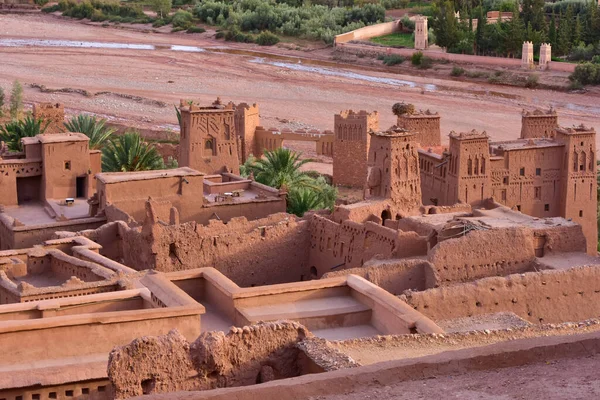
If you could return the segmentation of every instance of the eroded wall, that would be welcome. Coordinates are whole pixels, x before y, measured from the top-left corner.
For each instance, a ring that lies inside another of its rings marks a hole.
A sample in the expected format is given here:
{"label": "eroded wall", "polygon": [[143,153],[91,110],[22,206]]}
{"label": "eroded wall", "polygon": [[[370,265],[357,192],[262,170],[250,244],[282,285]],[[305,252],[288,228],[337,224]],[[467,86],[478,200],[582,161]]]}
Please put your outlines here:
{"label": "eroded wall", "polygon": [[492,277],[470,283],[438,288],[410,294],[404,299],[418,311],[437,321],[500,312],[513,312],[522,318],[534,323],[548,323],[575,322],[600,316],[600,268],[596,266],[585,266],[562,271],[548,270],[535,273],[516,274],[505,277]]}

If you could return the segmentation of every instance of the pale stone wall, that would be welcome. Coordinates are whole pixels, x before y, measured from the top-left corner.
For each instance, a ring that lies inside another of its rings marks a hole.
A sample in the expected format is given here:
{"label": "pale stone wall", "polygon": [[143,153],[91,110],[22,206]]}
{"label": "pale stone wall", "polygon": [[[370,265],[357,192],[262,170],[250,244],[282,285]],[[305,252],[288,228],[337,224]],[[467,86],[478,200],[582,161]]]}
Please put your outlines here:
{"label": "pale stone wall", "polygon": [[402,30],[402,24],[400,20],[387,22],[368,26],[349,32],[335,36],[334,41],[334,45],[336,45],[354,40],[367,40],[371,38],[390,34]]}

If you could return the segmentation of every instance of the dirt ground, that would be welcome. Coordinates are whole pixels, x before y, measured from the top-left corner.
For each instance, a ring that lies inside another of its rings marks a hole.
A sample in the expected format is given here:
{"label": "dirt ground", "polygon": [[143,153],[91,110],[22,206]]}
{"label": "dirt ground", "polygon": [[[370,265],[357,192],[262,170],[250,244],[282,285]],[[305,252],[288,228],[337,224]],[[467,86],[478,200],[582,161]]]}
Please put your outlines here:
{"label": "dirt ground", "polygon": [[360,391],[339,395],[314,397],[310,400],[352,400],[375,399],[379,400],[404,399],[408,400],[441,398],[443,399],[480,400],[539,399],[551,400],[576,399],[591,399],[600,397],[600,378],[596,370],[600,364],[600,354],[584,358],[566,359],[549,362],[543,362],[525,366],[473,372],[461,375],[443,376],[432,379],[403,382],[388,386],[373,385]]}
{"label": "dirt ground", "polygon": [[[390,110],[393,103],[403,101],[414,103],[419,108],[441,112],[443,140],[451,130],[464,131],[475,128],[487,131],[493,139],[509,139],[517,137],[520,131],[520,111],[524,108],[554,106],[559,113],[561,125],[569,126],[583,122],[599,129],[600,103],[594,93],[585,95],[474,83],[445,79],[380,72],[341,63],[333,67],[333,49],[297,47],[288,45],[267,49],[254,45],[231,44],[211,38],[215,31],[199,35],[156,33],[151,29],[144,31],[92,25],[52,15],[38,14],[21,15],[7,14],[0,16],[0,85],[8,92],[13,81],[18,78],[25,86],[25,99],[29,102],[50,101],[64,103],[68,113],[91,112],[134,126],[176,128],[176,117],[172,105],[178,104],[180,98],[192,98],[209,104],[219,95],[225,101],[260,103],[262,123],[265,127],[276,127],[333,129],[333,114],[344,109],[379,110],[382,129],[390,126],[395,122]],[[149,50],[17,46],[7,47],[1,43],[8,39],[45,39],[158,45],[158,49]],[[82,89],[92,93],[113,92],[89,97],[76,93],[43,93],[29,85],[34,83],[54,89],[65,88]],[[205,52],[171,51],[168,45],[201,46]],[[142,97],[145,101],[124,98],[114,94]],[[265,52],[289,56],[283,58]]]}

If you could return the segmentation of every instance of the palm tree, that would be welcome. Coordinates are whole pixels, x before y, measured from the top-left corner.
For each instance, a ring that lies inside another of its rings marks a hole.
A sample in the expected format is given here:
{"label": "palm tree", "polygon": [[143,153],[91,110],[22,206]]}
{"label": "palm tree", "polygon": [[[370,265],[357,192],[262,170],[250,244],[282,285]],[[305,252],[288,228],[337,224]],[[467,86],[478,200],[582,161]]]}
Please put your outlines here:
{"label": "palm tree", "polygon": [[166,167],[160,154],[153,145],[144,142],[138,132],[127,132],[115,138],[110,139],[102,149],[102,170],[106,172],[116,172],[139,171],[163,169]]}
{"label": "palm tree", "polygon": [[312,160],[308,159],[300,160],[301,154],[289,150],[284,148],[279,148],[272,151],[265,152],[264,157],[256,161],[250,168],[254,175],[256,181],[278,189],[284,186],[288,188],[297,187],[309,187],[316,188],[314,181],[310,176],[300,170],[301,167]]}
{"label": "palm tree", "polygon": [[305,214],[304,213],[310,210],[324,208],[322,205],[322,199],[319,192],[305,187],[289,190],[287,198],[287,212],[301,217]]}
{"label": "palm tree", "polygon": [[105,127],[106,119],[99,119],[95,116],[81,114],[71,118],[71,120],[63,124],[69,132],[77,132],[85,134],[89,139],[89,146],[91,150],[100,149],[103,145],[115,131],[115,129]]}
{"label": "palm tree", "polygon": [[14,120],[0,127],[0,140],[6,143],[7,146],[10,151],[15,151],[19,152],[23,150],[21,139],[25,137],[33,137],[44,133],[50,123],[48,122],[42,127],[43,119],[36,119],[28,115],[25,119],[18,121],[19,120]]}

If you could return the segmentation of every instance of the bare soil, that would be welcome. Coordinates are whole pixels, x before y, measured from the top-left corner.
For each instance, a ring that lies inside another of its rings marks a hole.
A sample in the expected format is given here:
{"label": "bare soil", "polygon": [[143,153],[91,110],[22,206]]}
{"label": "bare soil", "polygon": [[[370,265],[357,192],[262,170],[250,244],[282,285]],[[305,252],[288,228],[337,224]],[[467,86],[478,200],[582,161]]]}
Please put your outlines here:
{"label": "bare soil", "polygon": [[[0,15],[0,39],[51,39],[148,44],[160,45],[158,50],[98,49],[47,47],[0,47],[0,84],[8,93],[13,80],[18,79],[25,84],[25,99],[29,102],[50,101],[64,103],[68,113],[89,112],[96,113],[118,122],[125,122],[137,127],[164,127],[171,130],[176,124],[176,116],[171,105],[178,104],[180,98],[191,98],[208,104],[218,96],[227,101],[260,103],[262,123],[265,127],[276,127],[333,129],[333,113],[346,109],[380,110],[381,127],[386,128],[395,122],[390,110],[393,103],[404,100],[413,103],[419,108],[441,112],[443,136],[451,131],[484,130],[495,140],[516,138],[520,131],[520,112],[523,108],[555,106],[559,114],[561,124],[568,126],[583,123],[599,128],[600,103],[594,90],[584,95],[553,91],[500,86],[454,80],[439,75],[432,78],[431,71],[420,72],[424,76],[402,75],[403,68],[395,68],[396,73],[385,72],[381,67],[357,66],[339,62],[332,68],[335,55],[333,49],[294,43],[268,48],[252,45],[231,44],[213,39],[214,31],[198,35],[172,34],[146,27],[123,29],[100,26],[46,14]],[[265,63],[280,60],[282,56],[302,58],[291,62],[288,57],[283,62],[305,64],[311,60],[337,72],[352,72],[370,77],[410,81],[408,86],[392,85],[383,81],[372,82],[353,75],[337,76],[325,75],[309,70],[301,71]],[[44,85],[49,88],[62,88],[111,93],[89,97],[78,93],[43,93],[29,84]],[[195,53],[170,51],[166,46],[172,44],[201,47],[210,51]],[[118,95],[138,96],[149,101],[123,97]]]}

